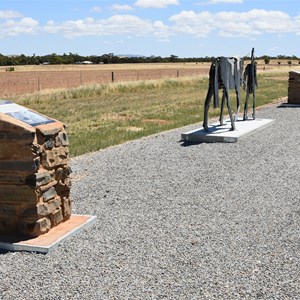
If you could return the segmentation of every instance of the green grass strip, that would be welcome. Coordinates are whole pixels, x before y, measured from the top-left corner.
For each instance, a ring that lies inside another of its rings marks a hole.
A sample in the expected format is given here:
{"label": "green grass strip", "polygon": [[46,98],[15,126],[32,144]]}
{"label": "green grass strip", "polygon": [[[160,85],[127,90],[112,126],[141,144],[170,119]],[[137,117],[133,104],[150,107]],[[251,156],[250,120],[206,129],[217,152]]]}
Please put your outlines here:
{"label": "green grass strip", "polygon": [[[198,122],[201,124],[203,117],[203,105],[207,92],[208,78],[180,78],[178,79],[167,79],[100,85],[83,86],[75,89],[55,90],[20,96],[12,100],[20,104],[63,122],[67,125],[70,142],[70,149],[71,157],[94,151],[152,134]],[[276,99],[287,95],[287,73],[277,73],[260,75],[258,79],[259,85],[257,92],[257,107],[269,103]],[[213,118],[219,114],[219,110],[211,107],[209,115]],[[242,110],[246,92],[242,91]],[[232,104],[236,96],[231,93]],[[250,97],[250,108],[251,104],[252,97]]]}

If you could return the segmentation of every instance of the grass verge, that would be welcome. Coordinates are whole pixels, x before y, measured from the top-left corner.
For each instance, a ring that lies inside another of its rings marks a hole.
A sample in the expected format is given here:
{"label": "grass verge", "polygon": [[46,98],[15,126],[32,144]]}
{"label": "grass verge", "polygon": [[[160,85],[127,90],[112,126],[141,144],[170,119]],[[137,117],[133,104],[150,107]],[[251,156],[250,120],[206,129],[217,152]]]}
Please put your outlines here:
{"label": "grass verge", "polygon": [[[133,82],[119,83],[107,85],[99,85],[85,86],[73,89],[45,91],[33,94],[15,97],[13,101],[63,122],[68,126],[68,132],[71,145],[70,149],[71,157],[94,151],[152,134],[198,122],[203,121],[203,105],[207,92],[208,78],[180,78],[178,79],[167,79]],[[269,103],[276,99],[287,95],[287,73],[266,74],[259,75],[259,88],[257,92],[257,107]],[[210,118],[219,115],[219,109],[210,108]],[[246,92],[242,91],[242,108]],[[235,94],[231,93],[232,104],[235,99]]]}

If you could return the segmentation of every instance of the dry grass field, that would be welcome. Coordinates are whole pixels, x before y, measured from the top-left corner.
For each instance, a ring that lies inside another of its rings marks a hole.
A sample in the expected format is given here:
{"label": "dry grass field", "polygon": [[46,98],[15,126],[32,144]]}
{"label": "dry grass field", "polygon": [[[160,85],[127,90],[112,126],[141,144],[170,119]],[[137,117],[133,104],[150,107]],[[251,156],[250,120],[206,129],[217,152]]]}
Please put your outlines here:
{"label": "dry grass field", "polygon": [[[204,101],[206,96],[210,63],[170,64],[144,64],[104,65],[16,66],[14,72],[0,71],[0,98],[8,99],[63,122],[68,125],[68,132],[71,144],[70,153],[74,156],[101,149],[133,139],[193,123],[202,122]],[[263,61],[258,61],[258,77],[259,87],[257,93],[257,107],[287,96],[288,78],[289,71],[293,70],[300,71],[300,65],[294,61],[291,67],[286,63],[271,62],[266,66]],[[209,118],[216,117],[219,113],[219,109],[210,109]],[[114,72],[116,82],[112,83],[111,72]],[[242,90],[242,107],[246,92]],[[232,102],[236,96],[231,94]]]}
{"label": "dry grass field", "polygon": [[190,76],[207,76],[209,67],[209,64],[194,63],[178,64],[126,64],[104,65],[52,65],[30,66],[16,66],[14,72],[7,72],[3,66],[0,70],[0,97],[4,97],[30,93],[38,91],[50,89],[73,88],[84,85],[91,84],[102,84],[114,82],[136,81],[154,79],[183,77]]}
{"label": "dry grass field", "polygon": [[[122,64],[106,65],[102,64],[98,65],[48,65],[26,66],[15,66],[14,71],[10,72],[6,71],[6,67],[0,67],[0,97],[3,98],[18,95],[37,92],[43,90],[69,88],[92,84],[104,84],[113,82],[139,81],[144,80],[168,78],[189,77],[208,77],[210,63],[155,63],[151,64]],[[288,70],[300,70],[300,66],[298,61],[293,61],[290,67],[287,61],[281,61],[279,66],[278,61],[271,61],[269,65],[265,65],[261,59],[258,63],[258,72],[273,72],[271,73],[286,72],[288,75]]]}

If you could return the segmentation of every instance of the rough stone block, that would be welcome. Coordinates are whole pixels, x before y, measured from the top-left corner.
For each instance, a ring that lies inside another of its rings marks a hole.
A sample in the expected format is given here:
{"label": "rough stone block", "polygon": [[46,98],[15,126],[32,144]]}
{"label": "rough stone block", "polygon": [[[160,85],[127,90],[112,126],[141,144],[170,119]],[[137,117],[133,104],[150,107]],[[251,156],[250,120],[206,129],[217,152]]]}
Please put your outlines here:
{"label": "rough stone block", "polygon": [[0,233],[5,234],[11,234],[17,231],[18,229],[19,223],[19,219],[14,215],[9,215],[5,214],[7,215],[0,215]]}
{"label": "rough stone block", "polygon": [[50,182],[54,180],[54,172],[52,171],[43,171],[33,174],[32,174],[26,177],[26,183],[31,186],[34,187],[40,187],[40,186],[49,184]]}
{"label": "rough stone block", "polygon": [[49,201],[51,199],[55,198],[57,195],[56,189],[53,187],[50,188],[46,191],[43,193],[43,198],[45,202]]}
{"label": "rough stone block", "polygon": [[19,161],[11,160],[0,160],[0,172],[2,173],[11,174],[20,173],[24,173],[25,176],[33,173],[36,171],[36,164],[34,160],[24,160],[26,161],[18,160]]}
{"label": "rough stone block", "polygon": [[42,156],[42,165],[47,169],[51,169],[55,167],[66,165],[68,162],[68,154],[65,149],[55,148],[51,150],[45,150],[45,151]]}
{"label": "rough stone block", "polygon": [[51,229],[51,222],[48,218],[44,217],[36,221],[32,230],[31,232],[29,229],[30,235],[34,236],[38,236],[47,232]]}
{"label": "rough stone block", "polygon": [[0,172],[0,181],[2,184],[6,184],[23,185],[26,183],[26,177],[23,176],[18,174],[1,174]]}
{"label": "rough stone block", "polygon": [[69,192],[71,187],[71,180],[69,178],[65,178],[64,182],[60,181],[58,183],[56,186],[56,189],[58,194],[62,194],[65,195],[67,191],[68,192]]}
{"label": "rough stone block", "polygon": [[63,214],[64,218],[65,218],[71,215],[71,202],[70,198],[66,197],[64,197],[62,201]]}
{"label": "rough stone block", "polygon": [[51,200],[46,203],[41,203],[37,205],[37,214],[40,216],[46,216],[50,215],[53,211],[55,211],[59,208],[61,207],[62,203],[60,197],[56,197],[55,199]]}
{"label": "rough stone block", "polygon": [[62,209],[60,208],[57,209],[57,210],[50,215],[51,225],[54,226],[55,226],[62,222],[64,218],[63,217]]}
{"label": "rough stone block", "polygon": [[30,145],[26,144],[19,144],[12,140],[1,139],[1,136],[0,138],[0,160],[15,161],[19,161],[17,160],[23,161],[28,160],[32,160],[36,157],[35,156],[32,152]]}
{"label": "rough stone block", "polygon": [[25,185],[23,186],[10,185],[6,185],[0,184],[0,206],[7,204],[12,205],[20,205],[18,204],[30,205],[35,206],[37,202],[38,198],[38,192],[34,189],[31,188]]}
{"label": "rough stone block", "polygon": [[55,145],[56,147],[63,146],[69,146],[69,140],[67,135],[65,131],[60,131],[62,132],[59,132],[55,139]]}
{"label": "rough stone block", "polygon": [[58,122],[56,122],[56,123],[44,125],[40,125],[36,127],[37,131],[41,133],[43,136],[50,137],[59,133],[64,127],[62,123]]}

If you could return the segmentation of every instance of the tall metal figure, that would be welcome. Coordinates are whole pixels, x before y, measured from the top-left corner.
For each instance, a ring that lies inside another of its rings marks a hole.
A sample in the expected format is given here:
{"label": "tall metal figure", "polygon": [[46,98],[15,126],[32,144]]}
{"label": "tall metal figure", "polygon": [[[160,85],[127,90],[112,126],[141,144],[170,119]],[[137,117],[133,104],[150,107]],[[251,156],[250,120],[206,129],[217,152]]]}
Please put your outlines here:
{"label": "tall metal figure", "polygon": [[246,99],[245,103],[243,116],[243,120],[247,120],[248,118],[248,107],[249,95],[253,93],[253,110],[252,114],[253,120],[255,119],[256,107],[256,88],[258,88],[257,78],[256,73],[256,65],[254,55],[254,48],[252,48],[251,57],[251,63],[246,65],[245,71],[243,77],[243,88],[246,89]]}
{"label": "tall metal figure", "polygon": [[[239,58],[233,57],[218,57],[212,61],[209,73],[209,86],[204,106],[204,119],[203,126],[205,131],[208,131],[208,112],[212,95],[214,98],[214,108],[218,107],[219,101],[218,90],[222,89],[223,92],[220,116],[220,125],[223,125],[223,113],[225,102],[226,101],[231,123],[231,130],[235,130],[235,122],[238,116],[239,111],[240,107],[240,86],[242,82],[243,64],[243,60]],[[232,114],[229,96],[229,89],[234,89],[236,93],[237,101],[237,110],[234,118]]]}

